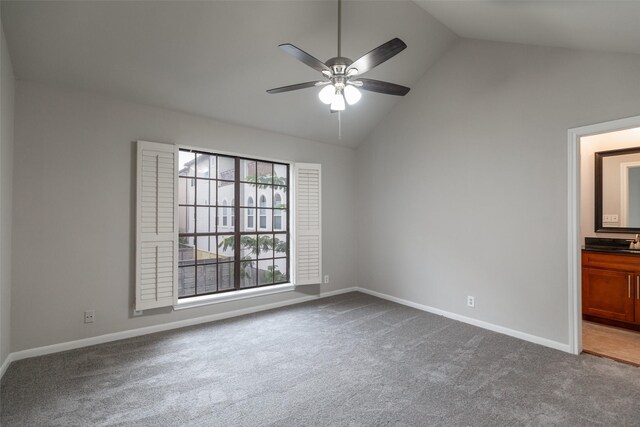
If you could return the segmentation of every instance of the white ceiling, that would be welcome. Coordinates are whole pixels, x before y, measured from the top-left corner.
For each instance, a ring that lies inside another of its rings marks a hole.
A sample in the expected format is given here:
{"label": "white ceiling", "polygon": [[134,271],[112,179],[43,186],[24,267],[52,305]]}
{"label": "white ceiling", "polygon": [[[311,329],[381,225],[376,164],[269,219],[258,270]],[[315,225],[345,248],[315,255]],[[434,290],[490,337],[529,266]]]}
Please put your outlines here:
{"label": "white ceiling", "polygon": [[505,1],[471,0],[443,1],[415,0],[419,5],[461,37],[486,40],[520,43],[536,45],[640,54],[640,1],[602,0],[574,0],[570,1],[548,0],[509,0]]}
{"label": "white ceiling", "polygon": [[[164,2],[61,2],[1,1],[2,19],[16,78],[105,94],[145,104],[164,107],[309,139],[354,147],[367,136],[401,98],[365,92],[362,101],[342,115],[343,139],[337,140],[337,118],[317,98],[317,88],[269,96],[265,89],[318,79],[320,74],[277,49],[279,43],[290,42],[322,60],[336,55],[337,1],[236,1],[203,2],[174,1]],[[394,37],[403,39],[409,48],[366,75],[371,78],[390,81],[411,87],[455,40],[457,36],[498,41],[640,54],[640,1],[575,1],[393,0],[389,1],[345,1],[343,13],[343,54],[354,59]]]}
{"label": "white ceiling", "polygon": [[[274,87],[320,79],[321,74],[293,59],[278,49],[277,45],[286,42],[292,43],[323,61],[336,55],[337,31],[337,0],[330,1],[132,2],[2,2],[2,19],[16,78],[101,93],[146,104],[170,108],[244,125],[329,143],[357,146],[401,98],[373,93],[364,93],[361,101],[342,115],[343,140],[338,140],[337,119],[317,97],[318,89],[308,89],[269,96],[264,90]],[[345,2],[343,10],[343,54],[353,60],[394,37],[401,37],[409,47],[365,76],[389,81],[411,87],[438,58],[457,37],[412,1]]]}

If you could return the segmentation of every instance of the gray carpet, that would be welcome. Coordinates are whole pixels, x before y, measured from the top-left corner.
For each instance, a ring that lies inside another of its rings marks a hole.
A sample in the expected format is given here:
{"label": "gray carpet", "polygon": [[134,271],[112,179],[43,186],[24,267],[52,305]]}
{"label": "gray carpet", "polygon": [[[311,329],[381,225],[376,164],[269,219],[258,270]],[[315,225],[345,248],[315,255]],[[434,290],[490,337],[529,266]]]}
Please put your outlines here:
{"label": "gray carpet", "polygon": [[574,356],[358,293],[347,294],[252,315],[15,362],[10,366],[1,383],[1,426],[26,425],[30,426],[115,425],[156,426],[299,426],[314,425],[364,426],[379,425],[424,426],[575,425],[640,426],[640,369],[592,356]]}

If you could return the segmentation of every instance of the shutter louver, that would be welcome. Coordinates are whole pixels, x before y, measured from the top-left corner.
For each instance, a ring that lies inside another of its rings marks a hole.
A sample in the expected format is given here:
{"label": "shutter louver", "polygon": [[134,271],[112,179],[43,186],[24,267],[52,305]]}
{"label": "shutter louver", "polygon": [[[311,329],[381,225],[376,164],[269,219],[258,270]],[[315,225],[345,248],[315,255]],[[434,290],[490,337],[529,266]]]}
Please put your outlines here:
{"label": "shutter louver", "polygon": [[172,145],[142,141],[138,141],[137,157],[137,233],[136,256],[136,310],[142,310],[161,307],[172,306],[177,300],[177,252],[176,239],[177,221],[176,215],[177,197],[176,164],[176,148]]}
{"label": "shutter louver", "polygon": [[295,174],[295,243],[295,285],[301,285],[318,284],[322,282],[322,252],[321,229],[321,166],[317,164],[296,164],[294,168]]}

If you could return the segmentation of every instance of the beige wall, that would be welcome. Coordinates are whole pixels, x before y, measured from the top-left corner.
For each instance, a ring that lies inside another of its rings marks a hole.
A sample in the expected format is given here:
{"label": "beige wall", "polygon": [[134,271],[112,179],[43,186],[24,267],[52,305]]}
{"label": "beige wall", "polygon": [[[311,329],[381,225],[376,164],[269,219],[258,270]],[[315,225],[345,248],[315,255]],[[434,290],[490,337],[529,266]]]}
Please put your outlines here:
{"label": "beige wall", "polygon": [[[358,278],[361,285],[394,296],[568,345],[568,158],[567,129],[640,114],[640,56],[599,53],[470,40],[462,40],[433,66],[358,149]],[[467,295],[475,296],[476,308],[466,307]]]}
{"label": "beige wall", "polygon": [[[143,317],[132,317],[134,258],[135,182],[134,143],[137,139],[183,144],[255,156],[302,162],[321,163],[323,168],[324,274],[330,274],[331,284],[321,286],[324,292],[356,285],[354,202],[355,150],[223,123],[206,118],[125,102],[90,94],[66,91],[19,81],[16,94],[14,233],[14,280],[12,306],[13,351],[63,342],[295,298],[307,293],[318,293],[318,285],[303,290],[179,311],[158,310],[146,312]],[[96,309],[96,323],[83,324],[83,310]]]}
{"label": "beige wall", "polygon": [[12,212],[13,138],[14,128],[14,98],[15,84],[12,66],[3,31],[0,22],[0,162],[0,366],[4,362],[10,351],[10,337],[11,283],[12,279],[11,268]]}
{"label": "beige wall", "polygon": [[[594,224],[595,194],[594,196],[595,176],[594,168],[595,162],[594,153],[598,152],[625,148],[640,147],[640,128],[584,137],[580,140],[580,187],[581,201],[580,205],[581,223],[581,240],[584,245],[584,237],[603,237],[626,238],[632,237],[632,234],[612,233],[596,233]],[[619,214],[620,198],[619,199],[620,190],[616,185],[616,188],[609,188],[605,192],[611,196],[605,203],[606,208],[603,214]],[[618,176],[605,178],[609,182],[619,182],[619,171]]]}

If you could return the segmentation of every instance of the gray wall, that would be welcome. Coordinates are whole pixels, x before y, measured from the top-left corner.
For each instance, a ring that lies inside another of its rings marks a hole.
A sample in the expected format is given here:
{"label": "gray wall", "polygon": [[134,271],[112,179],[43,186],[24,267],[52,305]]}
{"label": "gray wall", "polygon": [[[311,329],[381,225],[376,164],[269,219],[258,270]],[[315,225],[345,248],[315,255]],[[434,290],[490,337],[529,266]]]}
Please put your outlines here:
{"label": "gray wall", "polygon": [[0,22],[0,32],[1,38],[0,43],[0,366],[4,362],[10,351],[10,338],[11,282],[11,250],[12,228],[12,195],[13,153],[14,101],[15,84],[12,66],[3,31]]}
{"label": "gray wall", "polygon": [[[567,129],[640,114],[640,56],[608,54],[461,39],[412,89],[411,94],[384,119],[357,152],[358,279],[361,285],[380,292],[566,344],[568,340],[567,169]],[[466,308],[466,295],[476,296],[476,309]]]}
{"label": "gray wall", "polygon": [[[140,317],[131,317],[133,294],[135,197],[134,141],[139,139],[183,144],[285,160],[321,163],[323,168],[324,273],[331,275],[331,284],[322,286],[323,292],[356,285],[354,212],[355,150],[227,124],[205,118],[125,102],[90,94],[64,91],[31,83],[18,82],[16,96],[13,277],[12,321],[13,329],[12,352],[20,350],[289,299],[303,296],[301,292],[291,292],[175,312],[157,310]],[[83,324],[83,311],[87,309],[96,309],[96,323]],[[318,293],[318,286],[312,286],[304,292]]]}

